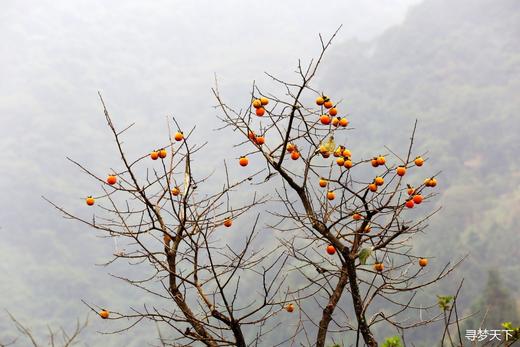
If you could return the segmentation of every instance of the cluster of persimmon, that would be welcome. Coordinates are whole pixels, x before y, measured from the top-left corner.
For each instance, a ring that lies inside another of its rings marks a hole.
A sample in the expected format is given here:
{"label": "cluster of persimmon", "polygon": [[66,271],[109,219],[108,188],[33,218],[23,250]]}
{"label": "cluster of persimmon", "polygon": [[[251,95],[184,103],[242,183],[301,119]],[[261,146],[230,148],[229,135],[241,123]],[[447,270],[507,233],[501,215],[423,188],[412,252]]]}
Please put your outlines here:
{"label": "cluster of persimmon", "polygon": [[163,159],[166,158],[167,154],[167,153],[166,149],[162,148],[161,149],[152,151],[150,154],[150,158],[153,160],[157,160],[159,158]]}
{"label": "cluster of persimmon", "polygon": [[[107,176],[106,183],[110,185],[114,185],[117,181],[117,176],[114,174],[110,174]],[[93,206],[95,203],[95,199],[91,196],[87,196],[87,199],[86,197],[85,201],[88,206]]]}
{"label": "cluster of persimmon", "polygon": [[376,157],[373,157],[371,161],[371,165],[374,167],[377,167],[381,165],[385,165],[386,161],[385,157],[381,155],[380,155]]}
{"label": "cluster of persimmon", "polygon": [[424,184],[427,187],[432,187],[432,188],[436,186],[437,184],[437,180],[433,177],[425,179]]}
{"label": "cluster of persimmon", "polygon": [[265,110],[264,106],[265,106],[269,103],[269,99],[265,97],[261,97],[261,98],[253,100],[252,105],[255,109],[255,111],[256,115],[260,117],[264,115],[265,114]]}
{"label": "cluster of persimmon", "polygon": [[[351,158],[352,154],[350,150],[345,148],[346,147],[341,145],[334,151],[333,155],[337,158],[336,161],[337,165],[341,167],[342,166],[348,169],[350,169],[353,165]],[[321,145],[320,147],[320,152],[323,157],[324,153],[326,159],[330,154],[324,151],[325,148],[321,148]]]}
{"label": "cluster of persimmon", "polygon": [[[406,200],[405,205],[408,208],[413,208],[417,204],[421,204],[423,200],[423,195],[416,193],[415,189],[408,184],[408,188],[407,192],[410,197]],[[368,185],[368,189],[373,192],[376,192],[378,187],[379,186],[384,184],[384,179],[381,177],[376,177],[372,183]],[[386,163],[385,157],[380,155],[371,159],[371,164],[373,167],[377,167]],[[424,182],[425,187],[435,187],[437,183],[436,179],[432,177],[433,178],[427,178]],[[396,174],[401,177],[405,175],[407,170],[406,166],[400,166],[396,167]],[[423,166],[425,160],[421,156],[417,156],[414,160],[414,164],[419,167]]]}
{"label": "cluster of persimmon", "polygon": [[[322,108],[321,115],[319,121],[324,125],[331,125],[337,127],[347,127],[349,123],[347,118],[338,116],[338,110],[327,95],[322,95],[316,98],[316,104]],[[334,150],[334,142],[332,138],[328,141],[319,145],[319,152],[323,158],[329,158],[332,153],[337,165],[349,169],[353,166],[351,151],[341,144]],[[415,191],[410,185],[408,191],[409,198],[405,203],[405,207],[412,208],[417,204],[421,204],[423,200],[423,196]],[[265,107],[270,101],[264,97],[253,99],[252,105],[256,110],[256,115],[262,117],[265,113]],[[301,156],[297,146],[293,143],[287,143],[285,150],[290,154],[291,160],[298,160]],[[377,192],[379,186],[383,186],[386,180],[381,176],[376,176],[367,188],[372,192]],[[248,137],[253,143],[260,146],[266,142],[264,136],[256,135],[252,130],[248,130]],[[384,155],[380,155],[372,158],[370,162],[374,168],[386,165],[386,159]],[[402,177],[406,174],[407,169],[406,165],[400,165],[395,170],[397,176]],[[432,177],[424,180],[424,186],[429,187],[435,187],[437,183],[436,178]],[[424,165],[424,159],[418,155],[414,161],[415,166],[420,167]],[[335,191],[328,189],[326,195],[327,200],[334,200],[336,196]],[[385,265],[381,262],[376,262],[373,266],[377,272],[382,272]],[[320,187],[325,188],[329,186],[327,178],[320,177],[319,182]],[[244,167],[248,165],[249,161],[246,156],[239,157],[239,164]],[[336,248],[329,244],[325,251],[330,255],[336,254]],[[352,218],[356,221],[362,220],[363,216],[359,213],[354,211]],[[424,268],[429,261],[425,258],[419,258],[419,265]],[[284,308],[289,312],[294,312],[294,304],[289,304]],[[371,231],[371,227],[368,223],[364,228],[363,232],[368,233]],[[230,227],[232,223],[230,218],[224,221],[224,226]]]}
{"label": "cluster of persimmon", "polygon": [[[384,269],[384,265],[382,262],[378,262],[376,261],[373,266],[374,270],[378,272],[382,272]],[[418,265],[421,267],[426,267],[428,264],[428,259],[426,258],[421,257],[418,261]]]}
{"label": "cluster of persimmon", "polygon": [[[340,145],[333,153],[336,158],[336,164],[341,167],[346,167],[344,168],[350,169],[353,165],[351,158],[351,151]],[[320,153],[324,158],[328,158],[330,156],[330,152],[326,145],[321,145],[319,149]],[[328,183],[327,179],[320,177],[319,182],[319,186],[323,188],[327,187]],[[327,193],[327,200],[334,200],[336,196],[335,192],[330,189]]]}
{"label": "cluster of persimmon", "polygon": [[264,136],[259,136],[255,134],[251,129],[248,134],[248,138],[254,143],[260,146],[264,144],[265,143],[265,139]]}
{"label": "cluster of persimmon", "polygon": [[[343,146],[339,146],[334,152],[334,156],[337,157],[336,161],[339,166],[344,166],[349,168],[353,165],[350,160],[351,152]],[[408,185],[407,192],[409,196],[405,203],[406,208],[412,208],[416,205],[421,204],[424,198],[420,193],[415,190],[412,186]],[[372,192],[377,192],[379,186],[384,185],[385,181],[382,176],[376,176],[367,188]],[[386,164],[386,158],[382,155],[374,157],[370,160],[372,167],[377,167]],[[322,156],[326,158],[330,156],[330,152],[328,146],[322,143],[319,150]],[[425,179],[424,184],[425,187],[435,187],[437,184],[437,180],[433,177]],[[403,177],[406,173],[406,166],[401,165],[396,168],[396,175]],[[418,167],[423,166],[425,160],[421,156],[417,156],[414,161],[414,164]],[[328,181],[325,177],[320,177],[319,182],[320,187],[324,188],[328,186]],[[383,271],[384,267],[383,263],[377,262],[374,265],[374,269],[379,272]],[[358,221],[364,217],[359,212],[355,211],[352,215],[353,220]],[[329,255],[335,254],[336,250],[333,245],[328,245],[326,250]],[[336,197],[334,191],[329,190],[326,195],[328,200],[332,200]],[[426,266],[429,261],[425,258],[419,258],[419,265],[422,267]],[[368,223],[364,228],[363,232],[367,233],[371,231],[371,227]],[[347,165],[344,163],[349,162]]]}
{"label": "cluster of persimmon", "polygon": [[[269,103],[269,99],[265,97],[261,97],[253,100],[252,105],[255,109],[256,116],[262,117],[266,112],[264,107]],[[265,142],[265,137],[262,135],[257,135],[254,131],[250,130],[248,132],[248,138],[255,144],[259,146],[263,145]],[[245,156],[241,156],[239,159],[239,164],[243,167],[247,166],[249,162],[248,158]]]}
{"label": "cluster of persimmon", "polygon": [[347,127],[349,123],[348,119],[344,117],[336,116],[338,115],[338,111],[329,97],[323,95],[316,98],[316,104],[323,107],[328,110],[327,113],[323,113],[320,117],[320,121],[323,125],[327,125],[331,124],[336,127],[340,126],[343,127]]}
{"label": "cluster of persimmon", "polygon": [[[157,160],[159,158],[163,159],[167,157],[167,152],[165,148],[160,148],[162,149],[152,151],[150,154],[150,158],[153,160]],[[114,174],[109,174],[106,179],[106,183],[110,185],[113,185],[117,183],[117,176]],[[95,200],[92,196],[88,196],[85,200],[85,201],[88,206],[92,206],[95,204]],[[177,139],[177,134],[180,134],[182,140],[183,136],[182,133],[178,133],[177,132],[176,137]],[[179,194],[175,194],[173,195],[177,195]]]}
{"label": "cluster of persimmon", "polygon": [[288,143],[286,147],[286,151],[289,153],[292,160],[298,160],[300,157],[300,153],[296,145],[292,143]]}
{"label": "cluster of persimmon", "polygon": [[379,186],[382,186],[384,183],[384,178],[380,176],[376,176],[373,181],[373,182],[368,185],[368,189],[372,192],[376,192]]}
{"label": "cluster of persimmon", "polygon": [[415,204],[421,204],[423,200],[423,196],[421,194],[417,193],[415,189],[413,187],[409,186],[408,187],[407,192],[410,197],[405,203],[406,207],[411,208],[413,208]]}

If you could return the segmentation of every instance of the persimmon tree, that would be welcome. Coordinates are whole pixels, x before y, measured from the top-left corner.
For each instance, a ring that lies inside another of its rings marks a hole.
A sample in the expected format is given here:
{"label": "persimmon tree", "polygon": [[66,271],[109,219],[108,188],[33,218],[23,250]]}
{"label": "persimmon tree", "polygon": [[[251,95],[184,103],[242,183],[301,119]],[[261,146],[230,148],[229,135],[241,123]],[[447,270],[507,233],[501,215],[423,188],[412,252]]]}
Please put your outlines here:
{"label": "persimmon tree", "polygon": [[7,314],[14,325],[19,334],[19,336],[12,338],[8,341],[4,341],[0,340],[0,347],[15,346],[20,340],[25,346],[40,347],[46,346],[53,347],[67,347],[76,345],[79,341],[80,334],[84,331],[88,323],[87,318],[82,322],[78,319],[73,330],[67,331],[62,327],[57,329],[54,329],[48,326],[47,329],[47,341],[43,342],[36,335],[29,327],[21,322],[13,315],[9,311]]}
{"label": "persimmon tree", "polygon": [[[362,130],[363,124],[347,114],[340,100],[312,88],[312,82],[335,35],[325,42],[320,35],[321,51],[317,58],[305,66],[299,61],[295,81],[285,81],[268,73],[274,84],[283,89],[282,95],[265,92],[254,83],[246,108],[240,109],[227,103],[217,84],[212,88],[223,127],[219,131],[235,134],[242,156],[234,159],[223,153],[224,163],[215,177],[197,176],[196,159],[205,145],[197,145],[197,131],[184,131],[175,117],[171,117],[169,139],[158,149],[132,157],[125,152],[122,140],[133,125],[117,127],[100,95],[105,117],[121,159],[121,169],[109,169],[107,176],[96,174],[83,164],[70,159],[102,187],[98,195],[87,197],[86,204],[96,209],[93,217],[79,216],[52,202],[65,215],[98,230],[106,236],[128,240],[124,251],[117,251],[107,265],[115,261],[127,261],[129,265],[149,265],[153,270],[152,275],[137,279],[121,277],[124,281],[169,304],[135,307],[125,311],[85,303],[108,321],[131,319],[126,330],[145,319],[160,323],[162,345],[246,346],[264,344],[269,335],[284,336],[278,345],[301,344],[323,346],[330,341],[343,341],[344,337],[369,346],[378,346],[374,332],[378,325],[390,325],[400,332],[444,319],[442,313],[421,314],[438,309],[435,300],[427,307],[415,303],[417,291],[444,278],[455,267],[447,264],[437,274],[427,270],[428,258],[414,253],[411,241],[416,234],[424,232],[429,218],[436,213],[427,202],[434,198],[438,172],[432,170],[424,153],[416,153],[414,147],[416,122],[406,148],[394,149],[385,146],[380,153],[363,159],[348,138],[352,124]],[[240,244],[228,234],[228,229],[241,236]],[[291,322],[280,333],[279,323]],[[410,312],[416,312],[417,320],[409,320]],[[262,186],[275,189],[271,195]]]}

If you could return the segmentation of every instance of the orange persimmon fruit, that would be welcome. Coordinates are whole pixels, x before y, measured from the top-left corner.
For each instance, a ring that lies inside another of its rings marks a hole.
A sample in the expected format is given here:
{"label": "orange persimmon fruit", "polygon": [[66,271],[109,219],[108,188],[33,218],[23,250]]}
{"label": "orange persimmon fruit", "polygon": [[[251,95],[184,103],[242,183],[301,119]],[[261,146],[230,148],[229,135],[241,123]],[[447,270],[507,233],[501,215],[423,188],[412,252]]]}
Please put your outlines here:
{"label": "orange persimmon fruit", "polygon": [[406,168],[403,166],[399,166],[396,170],[397,175],[402,176],[404,176],[406,172]]}
{"label": "orange persimmon fruit", "polygon": [[117,181],[117,177],[114,175],[109,175],[107,178],[106,182],[110,185],[114,185]]}
{"label": "orange persimmon fruit", "polygon": [[239,164],[243,167],[247,166],[249,162],[248,158],[245,156],[241,156],[239,159]]}

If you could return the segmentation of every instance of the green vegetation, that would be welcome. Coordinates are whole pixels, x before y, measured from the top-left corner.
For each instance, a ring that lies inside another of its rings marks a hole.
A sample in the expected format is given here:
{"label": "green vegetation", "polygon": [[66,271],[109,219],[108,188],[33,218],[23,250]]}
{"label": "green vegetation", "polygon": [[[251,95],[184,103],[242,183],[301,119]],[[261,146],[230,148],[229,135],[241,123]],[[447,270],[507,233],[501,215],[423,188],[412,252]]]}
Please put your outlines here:
{"label": "green vegetation", "polygon": [[386,338],[382,345],[382,347],[401,347],[403,346],[401,342],[401,340],[399,336],[392,336],[394,337],[390,337]]}
{"label": "green vegetation", "polygon": [[[489,329],[498,329],[503,326],[503,321],[520,322],[520,316],[514,298],[511,293],[504,285],[497,270],[490,270],[488,273],[488,278],[486,286],[479,298],[471,305],[470,312],[476,313],[467,319],[462,325],[462,331],[469,329],[477,329],[481,327]],[[511,330],[513,330],[513,325],[509,324]]]}

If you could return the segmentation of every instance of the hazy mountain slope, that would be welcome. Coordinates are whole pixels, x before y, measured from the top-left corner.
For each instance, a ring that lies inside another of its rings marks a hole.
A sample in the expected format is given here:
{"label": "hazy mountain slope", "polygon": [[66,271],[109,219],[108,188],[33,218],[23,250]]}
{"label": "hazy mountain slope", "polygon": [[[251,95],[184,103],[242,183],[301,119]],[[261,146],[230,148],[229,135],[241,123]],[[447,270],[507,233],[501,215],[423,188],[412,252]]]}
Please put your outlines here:
{"label": "hazy mountain slope", "polygon": [[[488,267],[498,268],[508,286],[517,291],[520,280],[518,262],[513,260],[520,246],[516,227],[519,223],[520,190],[517,183],[520,177],[518,132],[520,128],[520,94],[519,3],[515,1],[455,0],[427,0],[410,12],[404,24],[389,30],[379,38],[368,43],[336,41],[320,72],[320,87],[334,96],[345,98],[342,108],[347,108],[354,128],[350,141],[355,152],[364,157],[382,152],[384,143],[396,149],[406,144],[414,118],[419,118],[417,146],[419,152],[429,151],[431,158],[424,167],[425,172],[441,170],[439,189],[441,195],[424,208],[443,205],[443,210],[433,218],[428,234],[419,239],[419,247],[425,255],[434,257],[431,269],[470,252],[470,256],[455,278],[467,278],[463,299],[468,305],[484,287]],[[64,33],[44,51],[22,50],[19,57],[30,56],[42,65],[39,75],[25,75],[26,65],[11,69],[16,76],[23,76],[16,84],[31,83],[31,95],[23,95],[24,104],[19,106],[16,92],[4,95],[0,107],[5,135],[12,132],[18,136],[0,138],[2,193],[11,199],[0,200],[2,272],[6,274],[0,283],[2,305],[43,330],[47,323],[63,324],[64,320],[87,314],[80,298],[118,308],[142,304],[144,297],[121,282],[109,279],[105,269],[92,265],[106,260],[114,250],[112,240],[99,240],[85,228],[63,219],[39,198],[42,193],[83,215],[90,215],[79,198],[99,188],[63,159],[66,154],[92,166],[102,175],[113,166],[115,152],[104,123],[95,93],[97,88],[107,90],[108,105],[120,123],[137,120],[138,124],[132,135],[140,140],[126,144],[133,155],[160,144],[166,134],[164,115],[173,112],[185,121],[198,124],[201,138],[215,140],[207,151],[209,159],[229,149],[230,139],[214,137],[210,131],[217,126],[209,90],[217,64],[196,72],[198,84],[190,85],[189,54],[171,63],[172,53],[159,50],[167,59],[156,60],[151,50],[145,63],[138,60],[136,51],[162,45],[151,41],[150,31],[134,33],[130,55],[124,45],[97,47],[87,32],[77,39],[82,41],[68,50],[58,43],[74,36],[74,30]],[[155,331],[145,326],[120,337],[107,337],[94,333],[107,327],[100,320],[92,318],[87,334],[90,344],[141,346],[155,336]],[[221,78],[232,102],[244,106],[249,91],[235,74],[245,68],[264,69],[261,53],[255,61],[240,61]],[[11,324],[0,316],[0,332],[13,331]],[[228,48],[223,47],[212,54],[199,54],[196,59],[209,59]],[[448,280],[438,292],[447,292],[458,283]],[[115,37],[126,29],[120,22],[109,34]],[[95,20],[92,25],[97,40],[104,35]],[[280,70],[292,71],[295,62],[289,60]],[[196,96],[188,94],[193,86],[205,90]],[[56,54],[47,67],[43,64],[46,54]],[[129,71],[125,66],[142,66],[142,71]],[[428,329],[419,331],[418,339],[427,337]],[[42,38],[35,34],[30,40],[36,45]],[[116,267],[109,272],[121,274],[124,267]],[[92,62],[88,65],[82,57],[84,52]],[[190,47],[189,53],[199,52],[199,47]],[[165,38],[173,38],[170,32],[162,31]],[[54,24],[42,19],[42,27]],[[172,78],[180,81],[180,85],[170,84]],[[55,118],[44,116],[53,113],[62,115]],[[101,55],[105,50],[110,53],[110,59]],[[4,61],[15,66],[17,59]],[[101,71],[92,67],[100,62]],[[88,43],[89,50],[80,49]]]}
{"label": "hazy mountain slope", "polygon": [[[518,135],[520,128],[520,7],[519,1],[461,0],[453,1],[429,0],[411,10],[403,25],[392,28],[371,43],[350,42],[337,46],[328,58],[320,83],[322,89],[345,98],[344,106],[351,114],[352,124],[356,129],[351,136],[352,146],[366,157],[385,151],[383,145],[404,151],[414,120],[419,119],[416,146],[418,154],[427,151],[431,158],[424,167],[424,175],[441,170],[439,192],[434,204],[444,207],[432,220],[427,234],[418,239],[418,246],[424,255],[435,257],[432,268],[469,254],[460,271],[435,292],[453,290],[463,276],[466,284],[462,298],[463,307],[468,307],[485,286],[488,267],[498,269],[507,285],[518,294],[520,279],[520,266],[517,260],[520,246],[517,227],[520,222],[520,189],[518,185],[520,166],[517,157],[520,150]],[[425,176],[410,176],[411,183],[420,183]]]}

